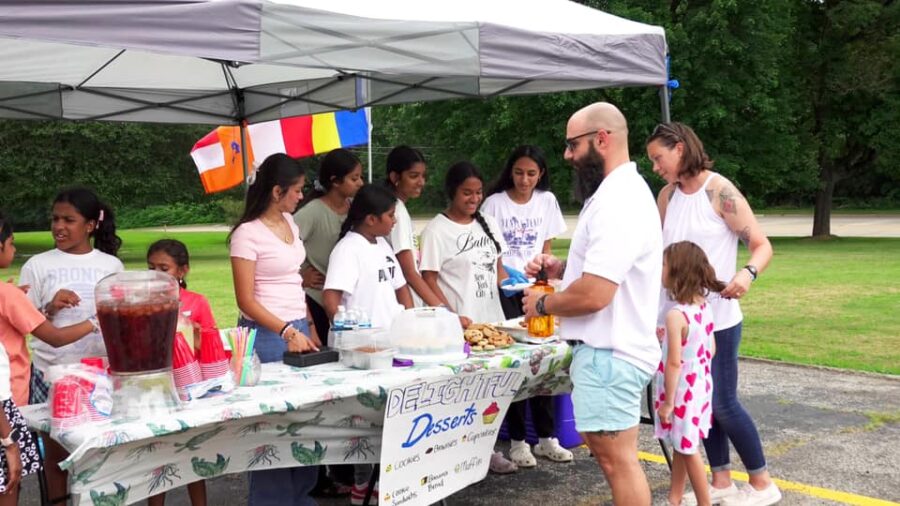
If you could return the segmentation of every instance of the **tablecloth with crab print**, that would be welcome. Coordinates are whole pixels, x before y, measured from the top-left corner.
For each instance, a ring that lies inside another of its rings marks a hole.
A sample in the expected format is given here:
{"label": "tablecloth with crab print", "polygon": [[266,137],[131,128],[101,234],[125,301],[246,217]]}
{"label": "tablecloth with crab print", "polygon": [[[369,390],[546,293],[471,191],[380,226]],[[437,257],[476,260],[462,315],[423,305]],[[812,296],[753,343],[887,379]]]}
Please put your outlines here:
{"label": "tablecloth with crab print", "polygon": [[[260,383],[252,387],[239,387],[232,392],[195,400],[177,412],[157,419],[114,419],[102,423],[88,424],[55,434],[55,439],[72,453],[61,465],[69,471],[73,503],[106,506],[129,504],[200,479],[213,478],[222,474],[301,465],[379,463],[381,430],[388,390],[424,379],[492,369],[517,369],[526,378],[516,397],[516,401],[538,395],[553,395],[571,391],[568,369],[572,351],[564,342],[538,345],[515,344],[507,349],[472,354],[464,363],[425,365],[372,371],[349,369],[335,363],[300,369],[277,363],[264,364]],[[47,404],[23,407],[22,411],[31,429],[49,432],[50,420]]]}

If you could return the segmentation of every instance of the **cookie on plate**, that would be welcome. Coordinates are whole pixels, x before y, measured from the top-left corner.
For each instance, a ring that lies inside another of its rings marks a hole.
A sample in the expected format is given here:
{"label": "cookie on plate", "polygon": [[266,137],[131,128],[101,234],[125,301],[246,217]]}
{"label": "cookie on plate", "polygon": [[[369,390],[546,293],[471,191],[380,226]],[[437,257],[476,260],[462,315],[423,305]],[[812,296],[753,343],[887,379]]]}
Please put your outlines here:
{"label": "cookie on plate", "polygon": [[465,340],[471,343],[476,343],[484,339],[484,334],[479,330],[470,328],[464,331],[464,336]]}

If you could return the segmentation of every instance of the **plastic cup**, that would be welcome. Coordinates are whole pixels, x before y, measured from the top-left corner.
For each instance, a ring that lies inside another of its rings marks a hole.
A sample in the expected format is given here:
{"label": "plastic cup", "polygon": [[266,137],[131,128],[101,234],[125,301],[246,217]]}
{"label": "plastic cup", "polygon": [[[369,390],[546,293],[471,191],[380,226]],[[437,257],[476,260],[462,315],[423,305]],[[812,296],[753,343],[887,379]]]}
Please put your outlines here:
{"label": "plastic cup", "polygon": [[53,384],[53,390],[52,417],[64,420],[78,420],[85,415],[82,404],[82,399],[84,395],[84,389],[78,378],[67,376],[59,380]]}

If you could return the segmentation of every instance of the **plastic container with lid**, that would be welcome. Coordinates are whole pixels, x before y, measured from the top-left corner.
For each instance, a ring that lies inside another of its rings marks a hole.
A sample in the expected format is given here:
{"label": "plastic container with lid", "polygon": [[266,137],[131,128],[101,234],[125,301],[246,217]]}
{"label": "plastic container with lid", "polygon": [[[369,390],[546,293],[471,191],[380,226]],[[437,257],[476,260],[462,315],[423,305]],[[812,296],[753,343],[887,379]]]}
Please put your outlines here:
{"label": "plastic container with lid", "polygon": [[362,329],[343,331],[336,339],[334,347],[339,351],[340,360],[343,365],[359,369],[379,369],[392,367],[388,363],[392,363],[395,352],[390,334],[381,328]]}
{"label": "plastic container with lid", "polygon": [[392,321],[391,334],[394,345],[397,349],[397,357],[403,359],[411,359],[417,363],[424,362],[439,362],[465,360],[466,356],[463,351],[464,345],[463,330],[457,315],[442,307],[424,307],[404,310]]}

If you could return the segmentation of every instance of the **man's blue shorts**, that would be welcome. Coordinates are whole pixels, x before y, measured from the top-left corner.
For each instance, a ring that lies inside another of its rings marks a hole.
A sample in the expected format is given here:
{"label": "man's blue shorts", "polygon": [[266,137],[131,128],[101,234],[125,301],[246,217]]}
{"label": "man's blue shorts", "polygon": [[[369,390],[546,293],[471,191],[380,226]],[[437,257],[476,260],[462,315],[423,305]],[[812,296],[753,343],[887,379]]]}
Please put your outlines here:
{"label": "man's blue shorts", "polygon": [[577,344],[574,349],[570,373],[573,386],[572,396],[577,432],[620,431],[636,426],[640,422],[642,393],[653,375],[624,360],[614,357],[611,349],[597,349],[584,344]]}

